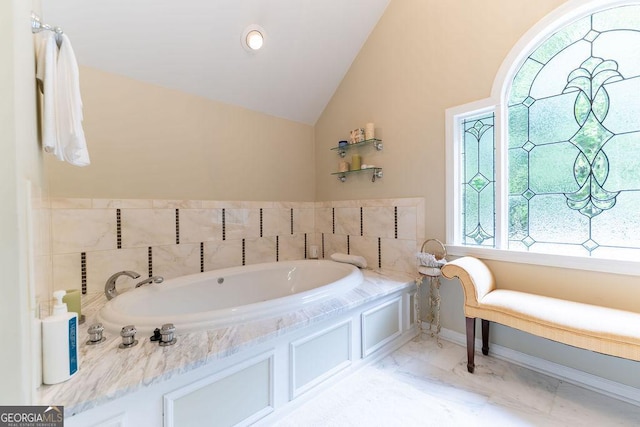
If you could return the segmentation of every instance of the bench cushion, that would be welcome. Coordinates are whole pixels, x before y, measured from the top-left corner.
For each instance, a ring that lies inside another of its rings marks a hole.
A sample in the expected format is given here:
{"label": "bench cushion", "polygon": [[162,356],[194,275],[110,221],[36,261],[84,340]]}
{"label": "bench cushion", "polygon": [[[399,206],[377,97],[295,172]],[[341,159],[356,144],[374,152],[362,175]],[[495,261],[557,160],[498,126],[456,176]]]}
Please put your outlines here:
{"label": "bench cushion", "polygon": [[495,322],[556,341],[603,353],[640,361],[640,313],[631,312],[510,290],[497,289],[485,295],[476,307],[465,306],[465,314],[469,317],[476,317]]}
{"label": "bench cushion", "polygon": [[595,335],[602,338],[640,345],[640,314],[621,310],[581,303],[527,293],[509,290],[494,290],[481,300],[481,306],[507,314],[513,317],[539,323],[541,327],[551,327],[588,335]]}

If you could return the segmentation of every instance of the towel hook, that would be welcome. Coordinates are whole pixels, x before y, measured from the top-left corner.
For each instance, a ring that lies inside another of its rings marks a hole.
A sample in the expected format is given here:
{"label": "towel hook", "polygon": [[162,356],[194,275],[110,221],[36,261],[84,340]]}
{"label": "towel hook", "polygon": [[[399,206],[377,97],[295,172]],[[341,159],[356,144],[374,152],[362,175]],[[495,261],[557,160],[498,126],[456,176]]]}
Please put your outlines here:
{"label": "towel hook", "polygon": [[63,31],[59,26],[53,26],[46,24],[42,23],[40,17],[32,11],[31,16],[31,23],[32,33],[38,33],[44,30],[48,30],[54,32],[57,45],[59,47],[62,41],[62,37]]}

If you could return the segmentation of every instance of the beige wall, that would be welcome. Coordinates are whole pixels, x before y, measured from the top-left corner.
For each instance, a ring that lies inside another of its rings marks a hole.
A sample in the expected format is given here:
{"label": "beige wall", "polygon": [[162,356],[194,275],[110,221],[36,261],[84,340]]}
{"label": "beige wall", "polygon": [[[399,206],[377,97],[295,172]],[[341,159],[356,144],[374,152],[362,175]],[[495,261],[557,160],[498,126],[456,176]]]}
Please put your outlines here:
{"label": "beige wall", "polygon": [[[425,237],[445,238],[445,109],[489,97],[495,76],[503,60],[522,35],[538,21],[561,4],[563,0],[516,1],[512,0],[475,1],[463,0],[392,0],[387,9],[315,126],[316,154],[316,200],[345,200],[357,198],[425,197]],[[553,294],[582,301],[635,310],[640,306],[637,277],[501,262],[489,262],[500,283],[512,283],[524,290]],[[631,379],[626,373],[635,366],[630,362],[577,350],[498,326],[494,330],[493,338],[501,345],[638,387],[640,379]],[[374,183],[366,176],[350,178],[342,184],[329,174],[337,169],[338,157],[328,150],[347,137],[350,129],[363,126],[367,122],[375,122],[377,136],[383,139],[384,150],[378,154],[371,150],[363,152],[363,163],[372,162],[384,168],[384,178]],[[442,286],[442,326],[463,333],[464,322],[462,293],[457,282],[448,282]]]}
{"label": "beige wall", "polygon": [[31,2],[14,0],[0,2],[0,28],[4,29],[0,40],[0,117],[0,201],[0,270],[2,274],[0,281],[0,323],[4,326],[3,349],[0,353],[0,405],[30,404],[34,381],[31,375],[36,364],[31,342],[32,321],[35,313],[34,295],[30,283],[33,279],[29,263],[28,199],[27,182],[31,180],[38,195],[41,182],[41,171],[36,122],[34,55],[29,19],[32,6]]}
{"label": "beige wall", "polygon": [[84,128],[92,162],[89,167],[79,168],[58,161],[47,155],[46,166],[53,197],[245,200],[273,200],[312,201],[314,186],[313,127],[167,89],[81,66],[81,89],[84,106]]}

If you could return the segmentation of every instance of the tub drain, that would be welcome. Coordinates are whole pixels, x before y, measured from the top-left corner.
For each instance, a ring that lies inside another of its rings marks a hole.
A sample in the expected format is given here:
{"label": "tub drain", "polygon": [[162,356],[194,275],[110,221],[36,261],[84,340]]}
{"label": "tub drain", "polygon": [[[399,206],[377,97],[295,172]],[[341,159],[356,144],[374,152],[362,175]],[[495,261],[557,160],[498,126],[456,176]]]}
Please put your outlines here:
{"label": "tub drain", "polygon": [[220,284],[222,284],[224,282],[224,278],[221,277],[217,279],[217,283]]}

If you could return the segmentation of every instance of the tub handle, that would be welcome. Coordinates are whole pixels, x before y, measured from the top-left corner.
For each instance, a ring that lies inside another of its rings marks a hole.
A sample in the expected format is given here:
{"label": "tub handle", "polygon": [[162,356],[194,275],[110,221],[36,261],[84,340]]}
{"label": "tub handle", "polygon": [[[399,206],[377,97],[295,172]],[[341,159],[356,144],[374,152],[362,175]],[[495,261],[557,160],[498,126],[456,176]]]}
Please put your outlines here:
{"label": "tub handle", "polygon": [[164,347],[164,346],[171,345],[175,344],[178,340],[172,335],[176,332],[176,327],[171,323],[166,323],[160,327],[160,340],[159,344]]}
{"label": "tub handle", "polygon": [[138,344],[138,340],[135,339],[135,335],[137,331],[134,325],[128,325],[123,327],[120,333],[122,338],[122,342],[118,347],[122,349],[132,347]]}
{"label": "tub handle", "polygon": [[101,323],[97,323],[92,325],[88,328],[89,340],[85,342],[88,345],[96,345],[102,343],[107,339],[103,335],[104,328]]}
{"label": "tub handle", "polygon": [[175,326],[171,323],[162,325],[159,332],[161,336],[159,344],[161,346],[167,346],[175,344],[177,340],[174,336],[175,330]]}

